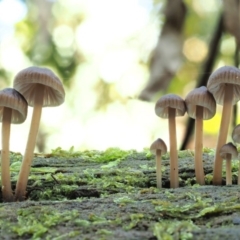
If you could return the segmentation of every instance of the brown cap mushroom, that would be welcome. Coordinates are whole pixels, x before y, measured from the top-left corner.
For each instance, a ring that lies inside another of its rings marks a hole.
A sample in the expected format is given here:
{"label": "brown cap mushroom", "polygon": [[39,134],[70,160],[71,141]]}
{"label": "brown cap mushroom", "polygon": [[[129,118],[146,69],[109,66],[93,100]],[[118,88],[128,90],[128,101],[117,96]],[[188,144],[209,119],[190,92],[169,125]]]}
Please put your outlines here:
{"label": "brown cap mushroom", "polygon": [[234,142],[239,144],[240,142],[240,124],[236,125],[238,126],[235,126],[232,132],[232,138]]}
{"label": "brown cap mushroom", "polygon": [[209,92],[205,86],[204,86],[197,88],[188,93],[188,94],[185,99],[186,106],[187,110],[187,112],[190,117],[195,119],[195,152],[194,156],[195,166],[196,181],[201,185],[205,184],[204,178],[204,174],[202,157],[203,139],[203,120],[206,120],[211,118],[215,115],[216,111],[216,102],[214,98],[210,92]]}
{"label": "brown cap mushroom", "polygon": [[2,191],[3,201],[13,201],[13,197],[10,179],[10,174],[9,163],[10,165],[9,156],[9,149],[10,127],[11,123],[18,124],[23,123],[27,116],[27,106],[28,108],[27,102],[21,94],[14,89],[10,88],[7,88],[0,91],[0,120],[2,123],[2,140],[1,163],[1,173]]}
{"label": "brown cap mushroom", "polygon": [[174,94],[167,94],[160,98],[157,102],[155,106],[155,111],[156,115],[162,118],[168,118],[169,123],[169,127],[170,149],[170,182],[171,188],[175,188],[179,186],[178,171],[178,160],[177,149],[176,130],[176,126],[175,117],[178,116],[182,116],[186,113],[186,108],[184,100],[180,97]]}
{"label": "brown cap mushroom", "polygon": [[186,111],[186,107],[183,99],[177,95],[173,94],[167,94],[163,96],[162,96],[157,102],[155,106],[155,111],[156,115],[162,118],[168,119],[170,114],[169,108],[175,109],[174,110],[175,116],[182,116],[184,115]]}
{"label": "brown cap mushroom", "polygon": [[208,90],[212,93],[215,99],[218,104],[223,105],[221,122],[218,139],[216,148],[216,152],[214,161],[213,180],[213,184],[217,185],[221,185],[222,181],[222,160],[219,153],[220,149],[226,142],[228,131],[230,120],[232,113],[232,107],[240,98],[240,71],[238,68],[231,66],[225,66],[218,69],[210,75],[207,86]]}
{"label": "brown cap mushroom", "polygon": [[15,198],[20,201],[24,200],[28,177],[30,170],[31,165],[39,126],[41,115],[42,107],[51,106],[58,106],[64,102],[65,94],[63,86],[61,82],[57,76],[50,70],[46,68],[42,68],[33,66],[25,69],[19,72],[16,76],[14,80],[14,88],[22,94],[25,98],[30,106],[33,106],[33,111],[32,120],[25,152],[22,164],[17,183],[15,194]]}
{"label": "brown cap mushroom", "polygon": [[222,158],[226,160],[226,185],[231,185],[232,183],[232,173],[231,164],[231,160],[237,158],[238,154],[236,147],[230,142],[228,143],[223,145],[220,149],[219,153],[221,157]]}
{"label": "brown cap mushroom", "polygon": [[162,139],[159,138],[153,142],[150,147],[150,151],[154,154],[156,155],[156,170],[157,184],[157,188],[159,188],[159,190],[162,186],[162,182],[161,165],[161,156],[165,154],[167,151],[167,147],[165,143]]}

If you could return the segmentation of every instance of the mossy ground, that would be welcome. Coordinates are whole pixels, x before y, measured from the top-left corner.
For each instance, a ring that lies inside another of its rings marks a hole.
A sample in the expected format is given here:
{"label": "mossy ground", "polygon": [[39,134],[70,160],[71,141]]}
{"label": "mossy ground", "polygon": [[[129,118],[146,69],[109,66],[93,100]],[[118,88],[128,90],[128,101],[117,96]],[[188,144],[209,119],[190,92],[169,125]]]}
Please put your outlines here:
{"label": "mossy ground", "polygon": [[[148,239],[240,239],[240,189],[237,185],[238,160],[233,163],[233,186],[225,186],[219,187],[211,185],[212,175],[212,166],[214,152],[210,149],[204,149],[203,155],[206,186],[196,185],[193,161],[194,152],[190,151],[179,152],[179,167],[180,187],[176,189],[169,189],[169,156],[165,155],[162,162],[163,186],[160,190],[156,189],[155,158],[147,151],[140,152],[132,151],[124,151],[117,149],[109,149],[104,152],[95,151],[75,152],[73,148],[67,152],[59,148],[46,155],[36,154],[34,160],[28,184],[28,193],[26,202],[6,203],[0,203],[0,239]],[[16,153],[11,153],[11,164],[12,186],[15,187],[22,156]],[[223,171],[223,186],[225,183]]]}

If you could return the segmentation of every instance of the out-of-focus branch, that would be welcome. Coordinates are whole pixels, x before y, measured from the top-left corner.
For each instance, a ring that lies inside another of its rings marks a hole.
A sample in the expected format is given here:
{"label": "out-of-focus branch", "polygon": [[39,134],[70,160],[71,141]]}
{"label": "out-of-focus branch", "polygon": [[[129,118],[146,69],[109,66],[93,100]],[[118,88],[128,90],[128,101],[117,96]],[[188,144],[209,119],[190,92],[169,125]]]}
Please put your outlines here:
{"label": "out-of-focus branch", "polygon": [[[223,32],[223,14],[221,14],[211,40],[209,46],[209,51],[206,59],[201,70],[201,74],[199,74],[199,77],[197,81],[196,88],[202,86],[206,86],[209,77],[212,71],[217,55],[219,48],[220,43],[222,34]],[[187,126],[184,138],[182,143],[181,150],[187,149],[186,148],[192,135],[194,127],[194,124],[195,120],[191,118],[189,118],[187,122]]]}
{"label": "out-of-focus branch", "polygon": [[240,1],[238,0],[223,0],[223,4],[224,22],[224,26],[225,30],[235,37],[238,47],[240,47],[240,3],[239,5]]}
{"label": "out-of-focus branch", "polygon": [[165,21],[156,47],[153,53],[152,57],[150,61],[150,77],[146,87],[140,94],[139,99],[147,101],[151,100],[154,94],[160,90],[166,90],[170,82],[176,73],[180,66],[182,62],[182,47],[183,43],[182,36],[182,29],[186,13],[186,7],[182,0],[168,0],[165,10]]}
{"label": "out-of-focus branch", "polygon": [[[236,47],[234,57],[234,65],[237,67],[239,67],[239,59],[240,39],[239,40],[240,32],[240,1],[238,0],[236,0],[237,4],[236,9],[238,14],[234,17],[237,19],[237,23],[235,24],[237,32],[235,35],[234,33],[235,37]],[[236,103],[233,108],[233,114],[232,123],[233,129],[237,124],[238,106]],[[226,2],[225,4],[227,4]],[[235,10],[234,12],[236,12]],[[237,37],[236,35],[237,33]],[[228,17],[227,18],[228,20]]]}

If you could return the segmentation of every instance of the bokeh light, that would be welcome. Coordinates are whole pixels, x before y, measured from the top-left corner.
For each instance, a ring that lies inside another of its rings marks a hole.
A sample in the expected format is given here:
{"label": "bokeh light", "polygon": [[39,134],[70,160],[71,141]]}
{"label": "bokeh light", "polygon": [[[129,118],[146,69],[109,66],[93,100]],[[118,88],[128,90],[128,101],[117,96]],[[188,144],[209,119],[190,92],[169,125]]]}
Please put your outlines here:
{"label": "bokeh light", "polygon": [[[46,1],[51,8],[45,25],[38,25],[36,8],[33,1],[3,0],[0,3],[0,68],[5,70],[8,82],[1,81],[0,87],[10,87],[14,77],[20,70],[34,64],[45,65],[60,74],[65,85],[66,95],[66,102],[60,107],[43,109],[41,125],[41,134],[45,142],[45,153],[59,146],[65,149],[74,146],[76,150],[91,149],[104,149],[110,147],[119,147],[125,149],[142,149],[150,146],[151,142],[159,137],[165,140],[168,146],[168,121],[160,119],[154,113],[155,102],[142,102],[136,98],[147,83],[149,76],[149,63],[164,22],[163,7],[165,1],[131,0],[62,0]],[[194,0],[185,2],[190,10],[186,20],[183,52],[185,59],[167,91],[175,92],[183,97],[194,87],[199,74],[205,74],[200,72],[201,66],[207,55],[210,30],[214,27],[212,21],[206,25],[207,19],[216,19],[221,6],[217,0],[211,1]],[[32,111],[30,107],[28,117],[24,124],[12,127],[11,140],[11,150],[23,152],[27,138]],[[216,62],[216,67],[229,63],[234,51],[233,38],[229,36],[223,39],[220,51],[224,58]],[[219,129],[211,128],[212,124],[218,127],[219,114],[215,119],[206,123],[204,128],[207,134],[215,134]],[[177,120],[178,144],[180,145],[187,117]],[[38,36],[40,30],[45,33],[44,38]],[[196,26],[194,18],[199,22]]]}

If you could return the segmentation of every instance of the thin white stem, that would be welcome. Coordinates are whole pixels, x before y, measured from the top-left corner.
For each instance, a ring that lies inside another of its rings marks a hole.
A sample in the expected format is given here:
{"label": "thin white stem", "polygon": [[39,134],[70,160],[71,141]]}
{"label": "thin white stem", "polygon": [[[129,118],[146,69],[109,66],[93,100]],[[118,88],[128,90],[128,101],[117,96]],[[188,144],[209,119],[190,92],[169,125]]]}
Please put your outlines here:
{"label": "thin white stem", "polygon": [[196,180],[198,184],[203,185],[205,184],[204,175],[203,164],[202,157],[203,139],[203,107],[197,105],[196,110],[195,129],[195,155],[194,159],[195,163],[195,170]]}
{"label": "thin white stem", "polygon": [[168,107],[169,115],[169,129],[170,147],[170,186],[171,188],[175,188],[179,187],[178,170],[178,158],[177,149],[176,130],[176,121],[175,123],[176,110],[173,108]]}
{"label": "thin white stem", "polygon": [[1,173],[2,189],[3,201],[9,202],[13,201],[13,195],[11,186],[10,175],[10,169],[9,164],[10,166],[9,153],[9,145],[10,133],[10,129],[12,113],[12,109],[4,107],[3,109],[2,128],[2,142],[1,161]]}
{"label": "thin white stem", "polygon": [[232,113],[232,108],[233,90],[233,86],[230,84],[226,84],[225,87],[224,101],[223,104],[222,115],[219,133],[216,149],[215,157],[214,161],[213,178],[213,184],[216,185],[221,185],[222,183],[222,163],[223,161],[219,154],[220,150],[221,147],[226,143],[228,131],[230,120]]}
{"label": "thin white stem", "polygon": [[15,199],[19,201],[21,201],[25,200],[26,188],[32,162],[37,136],[40,122],[43,103],[43,100],[44,86],[40,84],[36,87],[35,95],[33,112],[31,124],[26,147],[25,152],[20,171],[17,183],[15,194]]}
{"label": "thin white stem", "polygon": [[161,164],[161,150],[157,149],[156,152],[156,172],[157,184],[157,188],[159,188],[159,190],[162,186],[162,179]]}
{"label": "thin white stem", "polygon": [[227,154],[226,161],[226,185],[232,185],[232,174],[231,159],[231,154]]}

